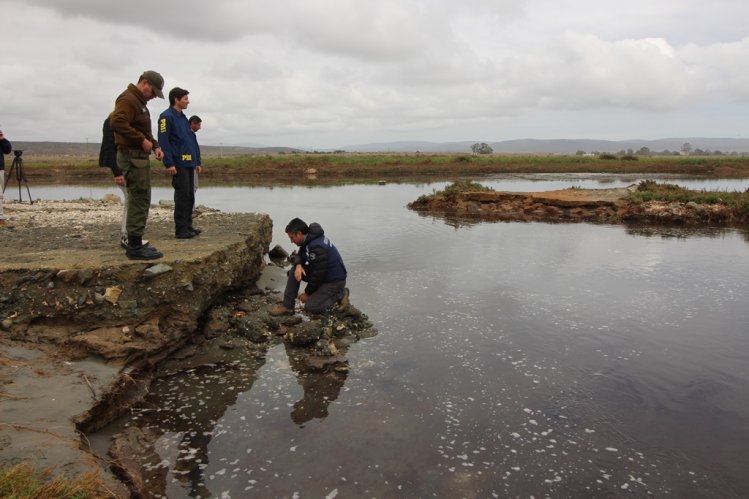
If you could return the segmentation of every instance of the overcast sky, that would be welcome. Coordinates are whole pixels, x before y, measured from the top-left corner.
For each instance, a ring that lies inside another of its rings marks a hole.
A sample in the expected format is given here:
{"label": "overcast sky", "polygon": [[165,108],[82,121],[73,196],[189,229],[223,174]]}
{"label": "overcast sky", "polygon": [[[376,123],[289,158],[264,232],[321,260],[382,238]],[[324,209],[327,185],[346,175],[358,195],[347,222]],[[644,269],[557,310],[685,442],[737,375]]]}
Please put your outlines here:
{"label": "overcast sky", "polygon": [[[452,141],[493,141],[524,138],[656,139],[670,137],[748,137],[749,91],[749,0],[337,0],[188,0],[176,1],[32,0],[0,0],[0,90],[0,126],[10,140],[100,142],[101,123],[119,94],[146,69],[158,70],[166,79],[165,92],[176,85],[190,90],[191,105],[186,114],[200,114],[204,127],[199,136],[202,144],[286,146],[323,149],[363,143],[405,140]],[[157,98],[148,104],[154,121],[169,103]]]}

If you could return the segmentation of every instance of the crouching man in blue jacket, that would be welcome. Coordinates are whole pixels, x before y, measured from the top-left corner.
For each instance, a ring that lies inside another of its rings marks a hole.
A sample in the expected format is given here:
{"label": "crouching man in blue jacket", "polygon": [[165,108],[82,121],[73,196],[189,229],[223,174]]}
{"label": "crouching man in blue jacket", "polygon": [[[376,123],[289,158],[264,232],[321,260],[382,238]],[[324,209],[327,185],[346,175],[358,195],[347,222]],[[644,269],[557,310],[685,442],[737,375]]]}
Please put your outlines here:
{"label": "crouching man in blue jacket", "polygon": [[306,312],[314,314],[321,313],[334,304],[347,305],[349,292],[345,286],[347,274],[341,255],[333,244],[325,235],[323,228],[317,223],[307,224],[299,218],[295,218],[290,221],[285,230],[291,242],[300,248],[295,258],[293,267],[289,270],[282,304],[273,308],[270,312],[273,316],[293,314],[295,303],[302,279],[307,283],[306,288],[298,297],[303,304]]}

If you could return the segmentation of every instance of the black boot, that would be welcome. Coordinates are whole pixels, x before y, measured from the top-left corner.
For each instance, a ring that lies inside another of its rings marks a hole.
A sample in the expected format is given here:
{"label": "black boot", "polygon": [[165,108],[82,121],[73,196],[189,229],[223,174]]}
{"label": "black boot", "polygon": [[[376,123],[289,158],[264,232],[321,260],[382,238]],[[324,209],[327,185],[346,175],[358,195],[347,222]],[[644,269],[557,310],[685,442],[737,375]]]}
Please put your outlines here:
{"label": "black boot", "polygon": [[142,240],[142,236],[129,234],[128,237],[128,243],[126,251],[126,256],[132,260],[152,260],[161,258],[164,255],[152,246],[144,246]]}

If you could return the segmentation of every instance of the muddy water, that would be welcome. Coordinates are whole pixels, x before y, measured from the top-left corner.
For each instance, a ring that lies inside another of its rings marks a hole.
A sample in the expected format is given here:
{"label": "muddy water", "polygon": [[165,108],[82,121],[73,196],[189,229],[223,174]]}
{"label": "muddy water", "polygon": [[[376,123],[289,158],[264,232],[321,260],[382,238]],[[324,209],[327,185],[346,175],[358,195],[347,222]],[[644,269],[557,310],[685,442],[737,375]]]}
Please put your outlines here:
{"label": "muddy water", "polygon": [[[749,235],[739,231],[634,230],[619,226],[446,222],[407,211],[404,204],[444,184],[418,185],[199,189],[197,202],[229,211],[262,211],[270,213],[276,225],[274,242],[291,249],[281,229],[293,215],[320,222],[346,258],[352,302],[369,316],[379,335],[353,344],[347,352],[350,372],[332,378],[300,370],[282,344],[256,358],[234,351],[226,361],[164,376],[154,387],[148,403],[125,424],[155,427],[162,435],[149,458],[153,489],[167,497],[546,497],[620,496],[741,497],[749,487],[744,457],[749,435]],[[545,185],[497,182],[493,187],[506,190],[539,190],[569,187],[569,180],[544,179]],[[584,180],[584,187],[595,187],[599,180]],[[728,190],[748,188],[745,182]]]}

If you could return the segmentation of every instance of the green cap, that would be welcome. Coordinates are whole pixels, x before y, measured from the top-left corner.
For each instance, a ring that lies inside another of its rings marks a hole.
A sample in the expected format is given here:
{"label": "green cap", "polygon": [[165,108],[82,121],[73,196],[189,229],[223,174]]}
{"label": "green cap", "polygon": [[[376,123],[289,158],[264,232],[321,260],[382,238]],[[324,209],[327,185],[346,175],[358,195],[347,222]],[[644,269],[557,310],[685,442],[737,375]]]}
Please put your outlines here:
{"label": "green cap", "polygon": [[165,98],[162,91],[164,86],[164,80],[160,73],[152,70],[147,70],[141,75],[140,80],[146,80],[153,88],[155,94],[160,98]]}

